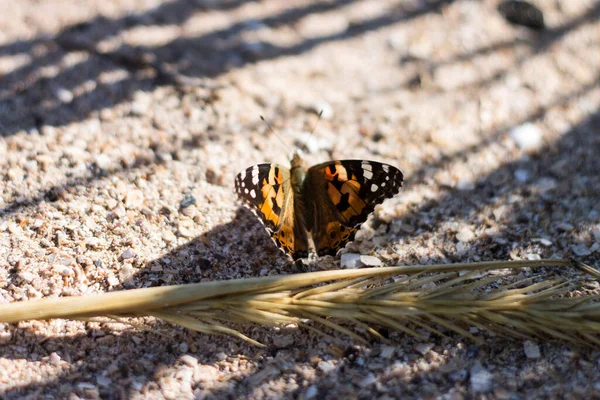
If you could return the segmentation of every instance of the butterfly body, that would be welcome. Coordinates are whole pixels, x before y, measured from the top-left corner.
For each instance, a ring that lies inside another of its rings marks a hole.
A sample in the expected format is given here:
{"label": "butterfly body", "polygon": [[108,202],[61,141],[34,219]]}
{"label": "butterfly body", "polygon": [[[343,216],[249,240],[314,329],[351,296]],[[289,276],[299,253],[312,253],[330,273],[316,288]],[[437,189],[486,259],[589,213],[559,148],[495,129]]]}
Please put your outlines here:
{"label": "butterfly body", "polygon": [[326,162],[306,169],[300,156],[297,152],[293,157],[289,169],[277,164],[261,164],[250,167],[236,176],[235,183],[236,193],[258,216],[275,242],[281,250],[295,259],[308,257],[310,238],[318,255],[334,255],[349,242],[353,240],[356,232],[377,204],[399,192],[404,177],[400,170],[390,165],[371,161],[357,160],[343,160]]}

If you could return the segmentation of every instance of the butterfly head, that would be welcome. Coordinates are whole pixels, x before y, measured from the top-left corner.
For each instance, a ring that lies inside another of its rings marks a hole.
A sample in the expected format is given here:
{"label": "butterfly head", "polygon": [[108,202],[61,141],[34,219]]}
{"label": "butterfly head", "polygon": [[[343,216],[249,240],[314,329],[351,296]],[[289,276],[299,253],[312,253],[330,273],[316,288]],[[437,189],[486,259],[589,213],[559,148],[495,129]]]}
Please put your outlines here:
{"label": "butterfly head", "polygon": [[291,160],[290,165],[291,163],[291,168],[303,167],[304,163],[301,150],[300,149],[296,149],[293,154]]}

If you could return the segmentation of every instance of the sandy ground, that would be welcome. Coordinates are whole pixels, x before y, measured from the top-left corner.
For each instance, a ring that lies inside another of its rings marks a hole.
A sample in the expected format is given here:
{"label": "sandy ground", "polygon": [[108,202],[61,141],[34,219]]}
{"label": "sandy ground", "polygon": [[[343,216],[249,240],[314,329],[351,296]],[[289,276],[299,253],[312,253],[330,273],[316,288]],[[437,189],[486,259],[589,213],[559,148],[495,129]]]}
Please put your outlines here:
{"label": "sandy ground", "polygon": [[[547,30],[537,32],[507,24],[496,10],[497,1],[311,1],[111,0],[82,2],[21,0],[0,2],[0,303],[54,296],[71,296],[132,288],[318,270],[339,266],[339,256],[296,265],[279,253],[252,214],[237,206],[232,179],[243,168],[261,162],[287,162],[290,151],[263,126],[258,115],[265,115],[291,149],[303,145],[320,109],[325,111],[305,156],[309,164],[333,158],[364,158],[392,163],[403,170],[406,182],[401,194],[381,206],[346,251],[374,255],[386,265],[575,256],[592,265],[600,266],[600,4],[596,1],[537,1],[546,18]],[[600,391],[600,352],[554,343],[526,343],[478,332],[488,345],[480,347],[456,335],[423,342],[389,331],[395,346],[359,346],[340,336],[341,343],[304,330],[243,327],[245,333],[269,345],[261,350],[236,339],[205,336],[150,319],[136,325],[53,321],[0,325],[0,395],[4,398],[153,398],[441,398],[589,398]]]}

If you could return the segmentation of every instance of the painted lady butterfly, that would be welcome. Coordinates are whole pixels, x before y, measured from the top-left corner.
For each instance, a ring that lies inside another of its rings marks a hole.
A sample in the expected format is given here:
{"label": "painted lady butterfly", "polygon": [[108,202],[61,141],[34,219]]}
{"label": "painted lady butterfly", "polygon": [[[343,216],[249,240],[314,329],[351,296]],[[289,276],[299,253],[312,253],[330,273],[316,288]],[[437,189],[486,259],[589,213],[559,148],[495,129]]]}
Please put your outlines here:
{"label": "painted lady butterfly", "polygon": [[261,164],[250,167],[238,174],[235,180],[235,189],[238,196],[257,214],[280,249],[295,259],[308,257],[309,233],[319,256],[334,255],[349,242],[353,240],[356,232],[365,221],[376,205],[398,193],[402,185],[403,175],[400,170],[390,165],[372,161],[354,160],[329,161],[305,170],[301,156],[296,152],[293,157],[289,169],[277,164]]}

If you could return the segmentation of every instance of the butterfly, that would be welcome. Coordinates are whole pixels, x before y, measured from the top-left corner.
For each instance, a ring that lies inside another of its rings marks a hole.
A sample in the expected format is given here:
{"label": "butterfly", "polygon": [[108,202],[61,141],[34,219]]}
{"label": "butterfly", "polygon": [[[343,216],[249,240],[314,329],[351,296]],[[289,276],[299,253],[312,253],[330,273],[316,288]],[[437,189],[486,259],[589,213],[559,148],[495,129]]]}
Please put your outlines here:
{"label": "butterfly", "polygon": [[335,255],[337,251],[353,240],[357,231],[377,205],[398,193],[403,183],[403,173],[396,167],[378,162],[361,160],[342,160],[325,162],[306,169],[300,154],[295,152],[291,161],[291,168],[269,163],[254,165],[239,173],[235,179],[235,190],[238,196],[259,218],[274,241],[283,252],[295,259],[308,257],[310,236],[318,256]]}

